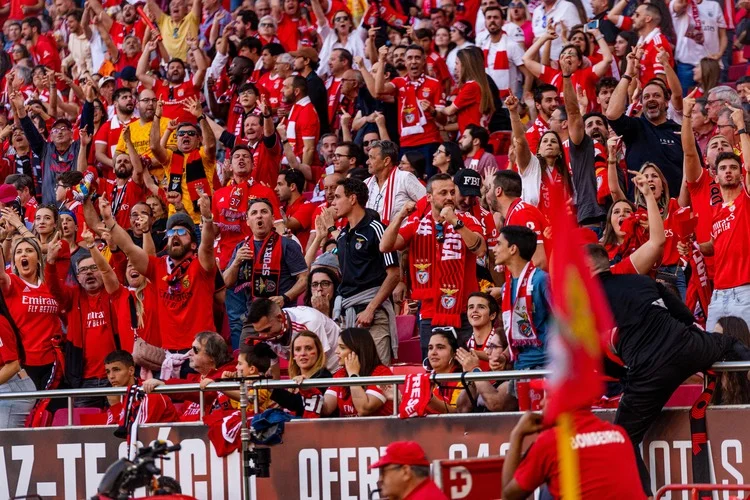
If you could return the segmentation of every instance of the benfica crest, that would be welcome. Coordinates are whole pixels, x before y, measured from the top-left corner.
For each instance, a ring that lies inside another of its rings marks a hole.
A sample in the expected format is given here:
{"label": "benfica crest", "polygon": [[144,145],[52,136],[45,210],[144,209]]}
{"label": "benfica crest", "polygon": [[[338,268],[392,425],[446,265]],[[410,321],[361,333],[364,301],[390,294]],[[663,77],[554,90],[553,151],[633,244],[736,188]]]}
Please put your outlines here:
{"label": "benfica crest", "polygon": [[188,277],[186,276],[185,276],[182,281],[182,285],[184,289],[188,289],[190,286],[190,281]]}
{"label": "benfica crest", "polygon": [[458,289],[441,288],[442,295],[440,300],[441,302],[441,306],[446,309],[452,309],[456,304],[456,299],[454,296],[458,291]]}
{"label": "benfica crest", "polygon": [[415,110],[413,107],[409,106],[410,107],[404,107],[403,110],[403,117],[406,124],[410,126],[414,124],[416,121],[416,117]]}
{"label": "benfica crest", "polygon": [[420,264],[418,263],[413,265],[417,269],[416,274],[416,279],[418,283],[422,285],[426,284],[429,280],[430,275],[427,269],[432,265],[429,263],[424,263]]}

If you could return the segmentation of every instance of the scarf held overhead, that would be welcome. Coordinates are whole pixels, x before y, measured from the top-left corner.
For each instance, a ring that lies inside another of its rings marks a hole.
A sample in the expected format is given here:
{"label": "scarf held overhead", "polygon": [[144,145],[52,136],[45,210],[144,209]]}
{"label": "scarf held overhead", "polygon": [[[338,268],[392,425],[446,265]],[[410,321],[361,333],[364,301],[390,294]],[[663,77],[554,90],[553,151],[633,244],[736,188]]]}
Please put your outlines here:
{"label": "scarf held overhead", "polygon": [[183,194],[182,187],[183,173],[185,177],[189,196],[193,204],[193,209],[197,212],[199,211],[198,202],[200,195],[204,193],[210,196],[211,192],[210,184],[206,176],[203,160],[199,150],[194,150],[186,155],[179,151],[174,151],[171,159],[168,191]]}

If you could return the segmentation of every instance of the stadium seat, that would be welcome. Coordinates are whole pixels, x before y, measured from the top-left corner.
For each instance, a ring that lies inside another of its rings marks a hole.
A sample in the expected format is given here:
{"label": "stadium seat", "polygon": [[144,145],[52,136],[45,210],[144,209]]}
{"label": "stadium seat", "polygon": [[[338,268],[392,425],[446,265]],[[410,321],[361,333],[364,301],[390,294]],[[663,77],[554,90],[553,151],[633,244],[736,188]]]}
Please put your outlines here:
{"label": "stadium seat", "polygon": [[679,387],[672,395],[664,407],[691,407],[699,397],[703,390],[703,386],[699,384],[684,384]]}
{"label": "stadium seat", "polygon": [[495,155],[495,158],[499,169],[504,170],[508,168],[509,168],[508,161],[509,163],[509,159],[508,155]]}
{"label": "stadium seat", "polygon": [[[97,408],[73,408],[73,416],[72,425],[82,425],[81,420],[81,415],[92,415],[101,413],[101,410]],[[68,426],[68,412],[67,408],[61,408],[55,412],[52,422],[52,427]]]}
{"label": "stadium seat", "polygon": [[420,339],[418,338],[412,338],[404,341],[399,341],[398,352],[398,359],[395,361],[399,363],[421,364],[422,360],[421,352]]}
{"label": "stadium seat", "polygon": [[399,344],[403,341],[411,339],[415,336],[416,330],[416,316],[412,315],[398,315],[396,318],[396,322]]}
{"label": "stadium seat", "polygon": [[728,81],[733,82],[737,81],[740,78],[746,74],[747,68],[747,64],[739,64],[737,65],[733,65],[729,67],[728,74]]}
{"label": "stadium seat", "polygon": [[489,139],[489,143],[492,147],[494,155],[500,155],[507,154],[509,148],[511,144],[511,139],[512,135],[510,131],[496,131],[491,134]]}
{"label": "stadium seat", "polygon": [[304,191],[302,194],[305,200],[310,201],[312,198],[314,194],[314,192],[312,191]]}
{"label": "stadium seat", "polygon": [[85,426],[106,425],[107,417],[107,412],[99,412],[101,413],[83,414],[80,415],[80,425]]}

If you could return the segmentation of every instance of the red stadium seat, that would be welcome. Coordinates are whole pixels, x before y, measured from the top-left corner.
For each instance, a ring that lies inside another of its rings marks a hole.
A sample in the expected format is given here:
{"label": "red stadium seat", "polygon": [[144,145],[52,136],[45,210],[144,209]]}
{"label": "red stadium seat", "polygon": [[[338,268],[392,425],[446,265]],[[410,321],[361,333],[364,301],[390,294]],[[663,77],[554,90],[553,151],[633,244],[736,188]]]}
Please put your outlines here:
{"label": "red stadium seat", "polygon": [[[73,416],[72,425],[82,425],[81,420],[81,415],[89,415],[100,414],[101,410],[97,408],[73,408]],[[68,412],[67,408],[62,408],[55,412],[52,422],[52,427],[68,426]]]}
{"label": "red stadium seat", "polygon": [[499,169],[502,170],[509,168],[508,161],[509,163],[509,159],[508,155],[495,155],[495,158]]}
{"label": "red stadium seat", "polygon": [[703,386],[699,384],[683,384],[673,394],[664,407],[691,407],[699,397],[703,390]]}
{"label": "red stadium seat", "polygon": [[492,146],[494,155],[500,155],[507,154],[509,148],[511,144],[511,139],[512,135],[510,131],[497,131],[490,134],[489,144]]}
{"label": "red stadium seat", "polygon": [[747,64],[740,64],[736,65],[729,66],[728,75],[728,80],[733,83],[746,74],[747,70]]}
{"label": "red stadium seat", "polygon": [[401,342],[413,338],[416,332],[416,316],[412,315],[400,315],[396,317],[396,322],[399,344],[401,346]]}
{"label": "red stadium seat", "polygon": [[420,339],[418,338],[411,338],[411,339],[399,342],[397,363],[421,364],[422,360],[421,352]]}

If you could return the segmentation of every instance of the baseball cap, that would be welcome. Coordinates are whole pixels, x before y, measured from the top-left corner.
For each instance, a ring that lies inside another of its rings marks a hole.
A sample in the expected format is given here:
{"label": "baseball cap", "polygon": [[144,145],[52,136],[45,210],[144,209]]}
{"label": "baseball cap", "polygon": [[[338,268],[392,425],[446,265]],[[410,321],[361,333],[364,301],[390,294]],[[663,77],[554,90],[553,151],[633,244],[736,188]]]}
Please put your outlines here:
{"label": "baseball cap", "polygon": [[399,441],[391,443],[387,448],[384,455],[377,461],[370,466],[370,470],[393,464],[404,465],[429,466],[429,463],[425,455],[424,451],[419,444],[413,441]]}
{"label": "baseball cap", "polygon": [[115,83],[115,79],[112,77],[110,76],[109,76],[102,78],[99,82],[99,86],[100,88],[110,82]]}
{"label": "baseball cap", "polygon": [[291,54],[287,53],[282,53],[284,54],[279,55],[276,60],[276,64],[288,64],[293,67],[294,62],[294,58]]}
{"label": "baseball cap", "polygon": [[116,78],[126,81],[137,81],[136,70],[133,66],[126,66],[119,72],[115,73]]}
{"label": "baseball cap", "polygon": [[481,191],[482,179],[478,172],[472,169],[466,168],[458,170],[454,177],[454,182],[458,188],[462,196],[481,196]]}
{"label": "baseball cap", "polygon": [[340,276],[341,272],[338,257],[334,254],[330,252],[324,252],[313,261],[311,268],[311,270],[318,268],[324,267],[333,270],[336,274]]}
{"label": "baseball cap", "polygon": [[50,130],[54,129],[58,124],[63,124],[65,125],[72,130],[73,126],[71,121],[65,118],[59,118],[55,120],[50,128]]}
{"label": "baseball cap", "polygon": [[301,57],[310,59],[313,62],[318,62],[319,60],[318,52],[311,47],[303,46],[299,50],[291,52],[290,55],[293,57]]}
{"label": "baseball cap", "polygon": [[18,196],[18,192],[16,188],[11,184],[2,184],[0,187],[0,203],[10,203],[15,200]]}
{"label": "baseball cap", "polygon": [[191,217],[184,213],[176,213],[169,217],[166,228],[168,230],[172,229],[176,226],[180,226],[186,228],[190,234],[193,242],[197,241],[195,225]]}

